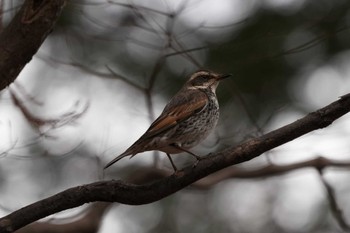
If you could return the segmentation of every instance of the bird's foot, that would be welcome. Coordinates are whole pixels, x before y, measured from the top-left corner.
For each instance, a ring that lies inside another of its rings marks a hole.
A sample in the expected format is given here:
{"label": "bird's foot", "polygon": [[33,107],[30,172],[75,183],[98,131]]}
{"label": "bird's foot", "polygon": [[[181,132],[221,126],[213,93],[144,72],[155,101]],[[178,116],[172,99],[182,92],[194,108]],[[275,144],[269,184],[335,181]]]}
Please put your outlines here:
{"label": "bird's foot", "polygon": [[197,155],[193,156],[197,159],[196,160],[194,164],[193,163],[192,168],[195,168],[202,159],[205,159],[202,157]]}

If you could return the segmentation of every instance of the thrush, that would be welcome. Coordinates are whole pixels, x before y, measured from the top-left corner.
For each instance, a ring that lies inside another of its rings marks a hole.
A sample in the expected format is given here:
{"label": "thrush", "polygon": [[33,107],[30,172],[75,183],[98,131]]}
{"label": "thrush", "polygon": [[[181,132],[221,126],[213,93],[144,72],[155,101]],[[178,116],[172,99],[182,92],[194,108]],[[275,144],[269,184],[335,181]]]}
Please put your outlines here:
{"label": "thrush", "polygon": [[170,155],[185,152],[193,156],[199,161],[200,157],[190,151],[189,150],[207,137],[208,135],[217,124],[219,116],[219,106],[216,94],[216,90],[218,85],[221,80],[231,76],[230,74],[220,74],[205,70],[201,70],[192,74],[188,80],[180,90],[176,93],[165,107],[160,116],[156,119],[142,136],[124,152],[118,156],[106,165],[105,169],[126,156],[134,156],[139,153],[147,151],[151,151],[155,150],[165,152],[170,161],[175,173],[177,169]]}

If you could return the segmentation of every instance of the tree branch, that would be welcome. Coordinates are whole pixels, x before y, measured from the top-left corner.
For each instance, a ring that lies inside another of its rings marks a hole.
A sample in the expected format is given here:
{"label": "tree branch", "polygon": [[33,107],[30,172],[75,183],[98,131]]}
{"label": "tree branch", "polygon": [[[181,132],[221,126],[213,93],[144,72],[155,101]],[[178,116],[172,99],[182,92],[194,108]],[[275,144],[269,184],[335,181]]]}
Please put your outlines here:
{"label": "tree branch", "polygon": [[100,227],[103,217],[105,213],[110,207],[112,203],[101,202],[97,202],[92,205],[86,210],[84,212],[82,217],[74,221],[66,223],[55,223],[55,221],[35,222],[24,227],[16,232],[17,233],[59,233],[97,233]]}
{"label": "tree branch", "polygon": [[270,164],[266,166],[256,169],[245,169],[234,167],[229,167],[220,171],[210,175],[192,184],[197,189],[208,189],[217,184],[225,180],[235,178],[242,179],[263,178],[275,176],[282,175],[286,173],[300,169],[307,168],[314,168],[320,171],[327,167],[346,168],[350,168],[350,161],[339,161],[330,159],[323,157],[317,157],[317,158],[286,165],[282,165]]}
{"label": "tree branch", "polygon": [[318,170],[322,182],[325,188],[330,207],[331,210],[335,219],[338,223],[341,228],[346,232],[350,232],[350,227],[348,223],[346,221],[344,217],[343,211],[340,207],[336,199],[336,196],[335,191],[333,188],[327,181],[323,175],[323,174],[322,170]]}
{"label": "tree branch", "polygon": [[[191,188],[198,190],[207,189],[211,188],[215,185],[225,180],[238,178],[240,179],[263,178],[280,175],[300,169],[307,168],[314,168],[320,171],[328,167],[343,168],[350,168],[350,161],[338,161],[322,157],[318,157],[313,159],[286,165],[280,165],[272,164],[256,169],[243,169],[235,167],[229,167],[206,177],[191,184]],[[16,231],[16,233],[44,233],[48,232],[53,233],[75,233],[79,232],[90,233],[94,233],[98,232],[102,219],[106,212],[113,203],[99,202],[95,202],[94,204],[89,206],[87,210],[85,210],[81,218],[63,223],[56,223],[52,221],[38,222],[38,221],[30,224]],[[138,168],[135,170],[142,171],[131,175],[126,179],[130,182],[140,184],[171,175],[172,170],[167,171],[148,166],[143,168],[143,166]],[[335,215],[335,219],[339,219],[339,215]],[[343,218],[342,222],[346,222]]]}
{"label": "tree branch", "polygon": [[292,123],[264,135],[260,137],[251,139],[241,144],[210,155],[200,161],[196,167],[189,166],[179,171],[178,173],[150,183],[141,185],[136,185],[119,180],[103,181],[75,187],[71,188],[18,210],[0,219],[0,232],[12,232],[32,222],[55,213],[82,205],[86,203],[98,201],[115,202],[132,205],[138,205],[145,204],[157,201],[178,191],[198,180],[212,173],[229,166],[247,161],[252,159],[271,149],[293,140],[311,131],[329,126],[334,121],[350,111],[350,93],[342,97],[338,100],[323,108],[311,113],[304,117]]}
{"label": "tree branch", "polygon": [[53,1],[47,0],[26,0],[19,11],[8,26],[4,29],[0,35],[0,90],[2,90],[12,83],[27,63],[31,60],[33,55],[35,54],[47,36],[51,31],[61,12],[65,3],[65,0],[57,0]]}

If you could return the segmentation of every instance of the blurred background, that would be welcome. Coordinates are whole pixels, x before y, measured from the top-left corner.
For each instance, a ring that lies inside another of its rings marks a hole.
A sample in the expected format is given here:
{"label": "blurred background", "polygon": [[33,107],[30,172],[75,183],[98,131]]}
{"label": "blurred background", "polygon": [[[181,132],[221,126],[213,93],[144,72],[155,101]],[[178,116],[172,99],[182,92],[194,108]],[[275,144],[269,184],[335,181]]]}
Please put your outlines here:
{"label": "blurred background", "polygon": [[[192,151],[202,155],[232,146],[292,122],[350,92],[350,0],[219,0],[184,0],[180,1],[162,0],[78,0],[69,1],[55,28],[34,57],[10,87],[0,93],[0,214],[4,215],[24,206],[70,187],[100,180],[127,179],[142,175],[145,169],[155,167],[172,171],[165,154],[150,152],[137,155],[132,160],[124,159],[103,172],[103,166],[133,143],[160,113],[167,102],[181,87],[192,72],[202,68],[222,73],[232,73],[234,77],[221,83],[217,91],[221,109],[219,124],[213,133]],[[194,185],[158,202],[142,206],[112,205],[99,206],[99,215],[93,217],[97,223],[96,233],[184,232],[237,232],[241,233],[260,232],[343,232],[350,220],[350,172],[345,168],[327,166],[321,174],[313,166],[272,176],[227,178],[216,184],[199,188]],[[346,115],[329,127],[309,134],[275,149],[255,159],[234,168],[247,173],[272,165],[281,166],[294,164],[322,157],[350,164],[350,117]],[[46,219],[55,224],[74,223],[96,209],[96,205],[88,205],[57,214]],[[2,27],[6,27],[24,2],[17,0],[1,0]],[[178,168],[193,163],[191,156],[181,154],[173,157]],[[334,214],[334,203],[341,210],[340,215]]]}

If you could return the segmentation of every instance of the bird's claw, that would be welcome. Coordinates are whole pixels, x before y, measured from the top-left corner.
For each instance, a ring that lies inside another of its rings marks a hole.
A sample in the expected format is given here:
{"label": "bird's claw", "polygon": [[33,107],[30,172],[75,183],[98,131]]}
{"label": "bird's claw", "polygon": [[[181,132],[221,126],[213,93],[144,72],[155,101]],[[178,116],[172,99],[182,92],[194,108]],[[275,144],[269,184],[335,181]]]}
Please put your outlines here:
{"label": "bird's claw", "polygon": [[196,160],[194,164],[193,163],[192,168],[195,168],[198,164],[198,163],[204,158],[200,156],[196,156]]}

